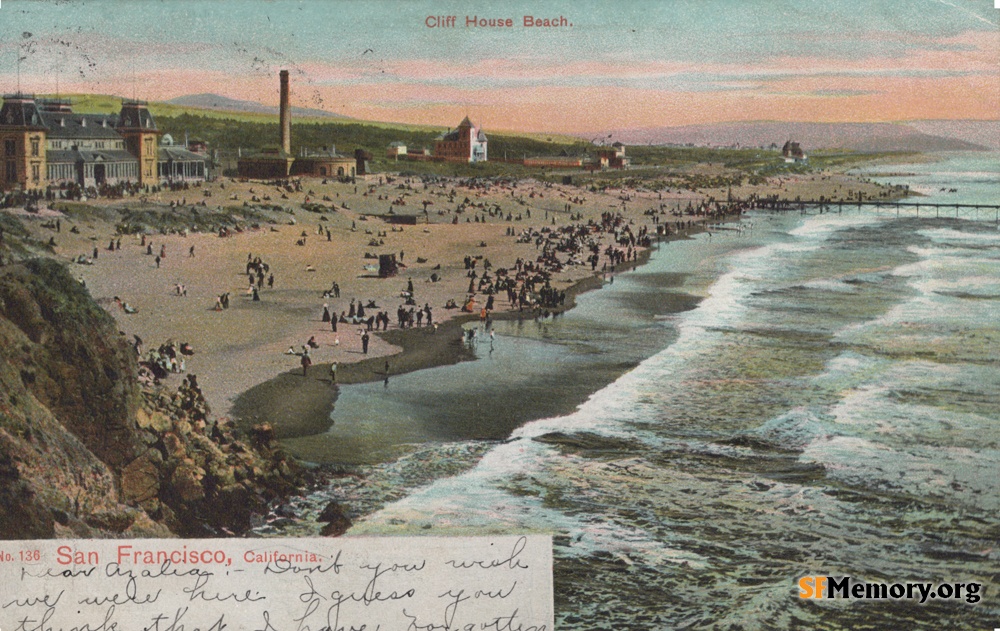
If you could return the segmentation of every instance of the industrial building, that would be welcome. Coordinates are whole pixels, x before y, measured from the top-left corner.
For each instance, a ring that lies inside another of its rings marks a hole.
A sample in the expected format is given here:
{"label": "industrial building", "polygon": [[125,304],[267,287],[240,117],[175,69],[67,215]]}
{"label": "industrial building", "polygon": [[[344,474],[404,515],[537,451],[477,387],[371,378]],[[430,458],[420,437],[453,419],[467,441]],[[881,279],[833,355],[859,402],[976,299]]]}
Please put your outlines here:
{"label": "industrial building", "polygon": [[279,72],[280,81],[279,132],[280,145],[276,147],[267,147],[254,154],[238,158],[237,169],[239,177],[246,179],[261,179],[265,180],[282,179],[292,176],[330,177],[351,178],[367,173],[367,161],[371,159],[371,155],[359,149],[353,157],[338,154],[334,147],[312,150],[300,149],[299,156],[293,156],[291,148],[291,115],[289,73],[286,69]]}

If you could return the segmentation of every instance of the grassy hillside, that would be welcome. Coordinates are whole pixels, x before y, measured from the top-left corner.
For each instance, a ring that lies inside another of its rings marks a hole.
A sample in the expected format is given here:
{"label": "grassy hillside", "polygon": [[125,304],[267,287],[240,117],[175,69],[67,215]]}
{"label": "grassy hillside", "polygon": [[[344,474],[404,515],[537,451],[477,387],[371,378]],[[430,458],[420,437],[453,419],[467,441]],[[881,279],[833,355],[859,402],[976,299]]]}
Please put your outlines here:
{"label": "grassy hillside", "polygon": [[[265,123],[276,119],[275,115],[263,113],[241,112],[235,112],[192,107],[154,101],[149,103],[149,109],[157,119],[162,116],[174,117],[186,114],[196,115],[237,122],[258,123]],[[71,94],[58,97],[72,101],[74,111],[81,113],[117,113],[121,108],[122,97],[110,95],[84,94]],[[330,121],[328,117],[298,117],[295,119],[309,122]],[[54,98],[54,95],[39,95],[40,98]]]}
{"label": "grassy hillside", "polygon": [[[339,153],[350,155],[359,148],[369,151],[380,164],[384,159],[386,149],[391,142],[400,141],[412,148],[433,148],[435,138],[441,133],[441,129],[417,129],[410,127],[352,121],[332,121],[323,118],[322,122],[297,120],[292,125],[292,149],[300,147],[315,148],[334,145]],[[186,132],[190,138],[198,138],[206,141],[224,156],[233,156],[239,147],[246,154],[267,146],[277,146],[279,137],[279,126],[274,117],[264,117],[272,120],[257,121],[226,119],[208,115],[184,113],[176,116],[158,115],[157,122],[159,128],[177,138],[182,138]],[[506,155],[512,159],[527,156],[555,154],[565,150],[576,154],[586,149],[586,143],[578,139],[546,136],[544,140],[533,137],[489,133],[489,151],[492,158],[499,159]],[[454,170],[424,163],[402,163],[396,168],[427,172],[455,174]]]}

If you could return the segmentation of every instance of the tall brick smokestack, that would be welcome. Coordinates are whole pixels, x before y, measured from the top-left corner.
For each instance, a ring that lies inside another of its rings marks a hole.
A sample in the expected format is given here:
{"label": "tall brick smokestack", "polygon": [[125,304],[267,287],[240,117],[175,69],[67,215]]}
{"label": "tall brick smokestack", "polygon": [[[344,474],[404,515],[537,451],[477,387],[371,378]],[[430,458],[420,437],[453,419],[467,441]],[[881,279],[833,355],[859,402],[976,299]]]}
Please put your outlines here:
{"label": "tall brick smokestack", "polygon": [[281,149],[286,155],[291,155],[291,118],[289,88],[289,72],[286,70],[280,70],[280,129]]}

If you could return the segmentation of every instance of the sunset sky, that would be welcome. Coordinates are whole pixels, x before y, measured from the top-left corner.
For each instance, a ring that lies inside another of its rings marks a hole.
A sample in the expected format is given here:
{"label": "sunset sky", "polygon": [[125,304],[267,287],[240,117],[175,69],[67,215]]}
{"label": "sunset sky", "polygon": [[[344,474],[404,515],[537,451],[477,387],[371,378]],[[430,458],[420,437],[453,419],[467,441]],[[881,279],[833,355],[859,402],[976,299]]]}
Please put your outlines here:
{"label": "sunset sky", "polygon": [[[21,91],[60,93],[102,93],[160,100],[204,92],[276,105],[278,69],[291,69],[294,104],[365,119],[451,126],[466,114],[486,128],[570,133],[748,120],[840,122],[1000,118],[1000,12],[990,0],[684,0],[589,2],[455,2],[312,0],[301,1],[217,1],[3,0],[0,9],[0,84],[4,92],[16,91],[19,57]],[[466,17],[512,18],[513,28],[466,27]],[[565,19],[573,26],[524,28],[524,15]],[[428,27],[428,16],[456,16],[455,27]]]}

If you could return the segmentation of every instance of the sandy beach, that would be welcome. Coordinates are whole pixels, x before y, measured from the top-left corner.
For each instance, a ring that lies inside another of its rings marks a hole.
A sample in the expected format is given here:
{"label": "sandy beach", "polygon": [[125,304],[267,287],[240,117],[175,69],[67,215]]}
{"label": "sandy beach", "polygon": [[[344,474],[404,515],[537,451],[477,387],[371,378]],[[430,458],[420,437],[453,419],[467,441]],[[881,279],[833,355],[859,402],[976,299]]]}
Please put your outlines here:
{"label": "sandy beach", "polygon": [[[620,214],[634,235],[644,228],[655,235],[654,216],[681,237],[713,218],[675,213],[708,198],[725,199],[728,191],[651,191],[633,187],[599,191],[527,180],[486,184],[453,178],[419,179],[376,173],[349,183],[304,179],[299,190],[260,182],[238,182],[227,177],[185,190],[161,192],[144,199],[100,200],[88,202],[102,212],[82,213],[77,205],[66,214],[43,210],[39,215],[23,215],[38,240],[55,239],[55,255],[66,260],[98,254],[92,265],[72,264],[72,272],[85,283],[94,298],[114,315],[124,336],[142,338],[145,351],[168,341],[190,344],[195,353],[185,359],[185,372],[196,374],[215,416],[235,418],[245,425],[269,421],[279,437],[296,437],[323,431],[336,397],[328,366],[338,363],[338,384],[372,381],[396,374],[471,358],[461,339],[461,317],[478,319],[487,297],[476,291],[472,315],[444,305],[466,303],[470,282],[464,259],[475,258],[477,276],[488,259],[493,271],[538,259],[537,236],[566,226],[600,222],[602,213]],[[228,235],[177,229],[167,234],[120,234],[113,218],[126,209],[169,213],[175,227],[227,208],[259,207],[272,206]],[[788,177],[734,193],[810,198],[842,196],[847,190],[877,197],[881,190],[840,174],[821,173]],[[552,276],[552,288],[570,293],[563,309],[572,304],[572,293],[599,286],[612,270],[603,254],[595,271],[581,257],[572,264],[560,253],[563,264]],[[351,301],[368,306],[365,317],[387,310],[391,323],[388,332],[371,333],[368,354],[362,353],[363,324],[339,323],[336,331],[321,318],[325,304],[335,314],[349,312]],[[415,308],[430,306],[436,327],[397,328],[396,315],[411,281]],[[260,258],[275,282],[262,285],[256,302],[248,291],[247,261]],[[394,254],[401,265],[396,277],[378,278],[378,254]],[[497,294],[492,317],[534,317],[530,309],[512,312],[506,296]],[[303,377],[299,352],[312,337],[311,367]],[[393,226],[383,219],[391,215],[416,215],[417,225]],[[230,308],[216,311],[217,296],[229,292]],[[321,203],[324,212],[305,211],[305,203]],[[60,218],[59,233],[40,224]],[[323,295],[337,282],[341,297]],[[642,262],[641,248],[637,247],[630,265]],[[602,252],[614,235],[601,233]],[[164,384],[179,382],[183,375],[169,375]],[[115,298],[137,311],[126,314]]]}

